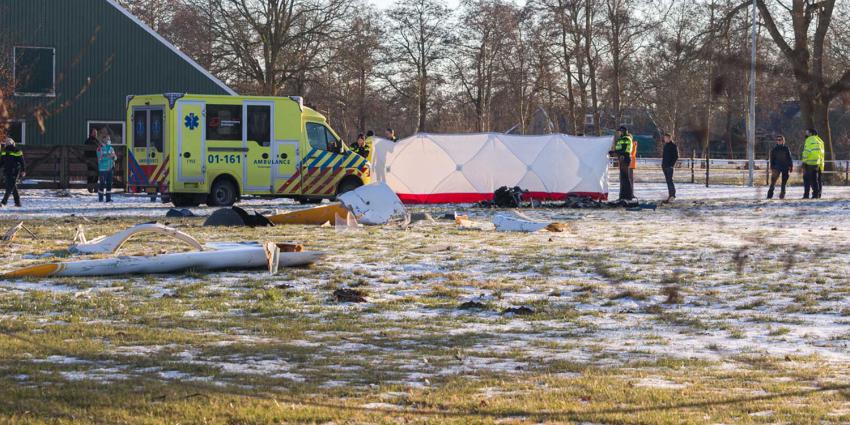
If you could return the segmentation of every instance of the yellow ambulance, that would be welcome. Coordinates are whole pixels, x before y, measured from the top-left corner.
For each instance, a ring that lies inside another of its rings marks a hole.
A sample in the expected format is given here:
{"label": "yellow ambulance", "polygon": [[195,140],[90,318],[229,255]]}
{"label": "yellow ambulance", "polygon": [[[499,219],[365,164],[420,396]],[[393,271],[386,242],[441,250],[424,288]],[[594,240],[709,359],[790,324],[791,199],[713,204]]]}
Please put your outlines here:
{"label": "yellow ambulance", "polygon": [[196,206],[204,203],[211,206],[230,206],[244,195],[293,198],[305,203],[319,202],[369,183],[370,167],[366,159],[349,150],[320,113],[304,105],[300,97],[260,97],[204,95],[167,93],[158,95],[129,96],[127,100],[127,190],[131,192],[145,192],[154,197],[160,192],[164,201],[170,201],[176,206]]}

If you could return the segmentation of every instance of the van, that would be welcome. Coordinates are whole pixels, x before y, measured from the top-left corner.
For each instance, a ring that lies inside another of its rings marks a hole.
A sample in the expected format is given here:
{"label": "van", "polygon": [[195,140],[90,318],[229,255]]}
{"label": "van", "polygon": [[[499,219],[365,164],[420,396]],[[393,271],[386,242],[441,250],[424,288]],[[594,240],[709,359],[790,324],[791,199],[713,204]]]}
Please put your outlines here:
{"label": "van", "polygon": [[371,166],[366,159],[349,150],[321,113],[303,105],[301,97],[271,97],[204,95],[168,93],[157,95],[128,96],[127,103],[128,151],[127,160],[127,192],[145,192],[181,207],[205,204],[212,206],[230,206],[244,195],[293,198],[303,203],[317,203],[369,183]]}

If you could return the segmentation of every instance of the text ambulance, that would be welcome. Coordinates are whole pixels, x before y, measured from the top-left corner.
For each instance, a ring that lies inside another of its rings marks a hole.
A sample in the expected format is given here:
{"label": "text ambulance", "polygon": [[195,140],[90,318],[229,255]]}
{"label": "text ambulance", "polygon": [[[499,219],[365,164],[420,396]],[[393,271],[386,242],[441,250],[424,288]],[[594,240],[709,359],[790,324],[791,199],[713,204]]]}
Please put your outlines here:
{"label": "text ambulance", "polygon": [[203,203],[213,206],[231,205],[244,194],[277,197],[291,197],[306,203],[319,201],[356,188],[369,182],[370,166],[366,159],[348,150],[321,114],[303,105],[302,98],[222,96],[168,93],[163,95],[129,96],[127,103],[128,152],[127,159],[127,190],[133,192],[162,193],[164,201],[169,200],[176,206],[196,206]]}

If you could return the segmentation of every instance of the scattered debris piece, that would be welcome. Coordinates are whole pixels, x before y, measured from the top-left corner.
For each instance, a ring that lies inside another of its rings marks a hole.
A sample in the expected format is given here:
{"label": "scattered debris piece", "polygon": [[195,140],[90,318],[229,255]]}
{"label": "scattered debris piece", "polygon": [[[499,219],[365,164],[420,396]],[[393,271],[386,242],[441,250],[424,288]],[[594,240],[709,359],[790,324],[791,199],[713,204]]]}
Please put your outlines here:
{"label": "scattered debris piece", "polygon": [[[147,274],[170,273],[188,270],[210,271],[228,269],[252,269],[270,267],[265,245],[254,242],[224,242],[207,244],[204,251],[198,251],[146,256],[122,256],[109,258],[36,265],[5,273],[3,278],[62,276],[108,276],[132,274]],[[302,251],[304,252],[279,252],[278,266],[293,267],[312,264],[326,255],[321,252]]]}
{"label": "scattered debris piece", "polygon": [[23,220],[7,230],[3,236],[1,241],[8,242],[13,241],[16,237],[18,232],[23,229],[34,239],[38,239],[36,235],[25,226]]}
{"label": "scattered debris piece", "polygon": [[280,263],[281,253],[300,253],[304,252],[303,245],[297,244],[266,242],[263,245],[266,256],[269,272],[273,275],[279,271]]}
{"label": "scattered debris piece", "polygon": [[368,225],[376,225],[385,224],[394,216],[404,216],[406,211],[401,201],[395,193],[386,183],[380,182],[359,187],[351,191],[339,195],[338,199],[344,207],[350,211],[357,219],[361,223]]}
{"label": "scattered debris piece", "polygon": [[223,208],[215,211],[204,221],[203,226],[245,226],[242,216],[231,208]]}
{"label": "scattered debris piece", "polygon": [[258,212],[255,211],[251,214],[239,207],[234,206],[229,208],[223,208],[215,211],[207,218],[203,224],[205,226],[242,226],[255,227],[274,226],[273,222]]}
{"label": "scattered debris piece", "polygon": [[495,230],[495,224],[488,222],[481,222],[470,220],[468,216],[464,215],[456,215],[455,221],[459,228],[463,230],[475,230],[490,231]]}
{"label": "scattered debris piece", "polygon": [[530,315],[535,313],[535,310],[529,307],[525,306],[518,307],[511,307],[504,310],[503,314],[526,315]]}
{"label": "scattered debris piece", "polygon": [[463,303],[458,306],[458,309],[463,310],[482,310],[486,308],[485,304],[475,301],[468,301]]}
{"label": "scattered debris piece", "polygon": [[346,227],[349,221],[348,214],[351,213],[357,222],[368,225],[386,224],[394,216],[404,217],[405,208],[395,193],[384,183],[376,183],[363,186],[338,196],[340,202],[273,215],[268,220],[277,225],[308,225],[331,226],[338,222],[337,217],[345,221]]}
{"label": "scattered debris piece", "polygon": [[180,209],[172,208],[167,211],[165,216],[169,218],[176,218],[195,217],[194,213],[188,209]]}
{"label": "scattered debris piece", "polygon": [[338,289],[333,292],[333,294],[337,301],[339,302],[362,303],[367,301],[365,297],[367,294],[363,291],[352,289],[345,288],[343,289]]}
{"label": "scattered debris piece", "polygon": [[361,227],[354,215],[347,211],[344,218],[337,215],[335,217],[335,231],[346,231],[354,229]]}
{"label": "scattered debris piece", "polygon": [[344,217],[349,211],[339,203],[332,203],[330,204],[288,212],[271,216],[269,220],[276,225],[321,225],[334,222],[337,215]]}
{"label": "scattered debris piece", "polygon": [[566,208],[589,209],[602,208],[603,203],[590,197],[584,196],[568,195],[562,207]]}
{"label": "scattered debris piece", "polygon": [[570,228],[568,224],[559,222],[553,222],[546,226],[545,230],[552,232],[558,232],[558,233],[567,231]]}
{"label": "scattered debris piece", "polygon": [[115,253],[128,240],[136,235],[144,233],[155,233],[160,234],[174,238],[185,243],[196,250],[202,250],[203,247],[199,241],[193,237],[179,230],[157,223],[144,223],[116,233],[109,236],[101,236],[89,241],[85,235],[83,225],[78,226],[74,239],[75,244],[70,247],[69,251],[73,253],[87,254],[102,253]]}
{"label": "scattered debris piece", "polygon": [[532,219],[519,211],[515,211],[513,215],[502,214],[498,214],[494,217],[493,222],[497,231],[504,232],[536,232],[544,229],[553,232],[564,232],[567,228],[567,224],[556,222],[543,222]]}
{"label": "scattered debris piece", "polygon": [[429,213],[425,212],[418,212],[416,213],[407,214],[405,220],[405,224],[408,226],[412,225],[418,222],[426,222],[430,224],[436,223],[435,219]]}

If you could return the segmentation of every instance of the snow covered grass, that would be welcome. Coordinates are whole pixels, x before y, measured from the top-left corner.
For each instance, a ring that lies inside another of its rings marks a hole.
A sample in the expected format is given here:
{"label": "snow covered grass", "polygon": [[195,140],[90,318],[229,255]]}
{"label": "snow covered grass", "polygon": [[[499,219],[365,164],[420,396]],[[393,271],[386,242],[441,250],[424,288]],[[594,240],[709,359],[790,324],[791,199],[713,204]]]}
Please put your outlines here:
{"label": "snow covered grass", "polygon": [[[827,188],[825,200],[762,201],[758,190],[724,186],[705,192],[697,186],[681,185],[678,203],[652,211],[535,209],[523,211],[531,217],[570,223],[569,232],[521,234],[458,230],[453,221],[421,222],[408,229],[384,226],[338,232],[331,228],[300,226],[226,229],[200,227],[204,218],[166,219],[161,205],[150,206],[143,197],[123,197],[107,211],[78,195],[57,203],[45,195],[31,199],[31,209],[3,211],[0,227],[9,227],[20,217],[41,238],[35,241],[23,234],[3,251],[3,270],[50,260],[38,256],[50,250],[62,260],[78,223],[86,226],[89,238],[156,217],[207,242],[234,240],[296,241],[331,255],[311,268],[287,269],[272,277],[261,271],[86,279],[65,278],[0,281],[0,409],[8,422],[255,423],[398,423],[406,420],[429,423],[531,423],[552,421],[607,423],[846,423],[850,418],[848,395],[850,320],[850,212],[845,188]],[[128,244],[122,253],[156,253],[184,248],[144,238]],[[437,217],[456,210],[486,221],[496,212],[464,206],[416,207]],[[365,295],[366,303],[339,303],[333,295],[335,289],[355,289]],[[663,185],[637,187],[639,197],[662,198]],[[261,210],[298,206],[258,200],[247,204]],[[532,310],[512,313],[507,309],[524,306]]]}

